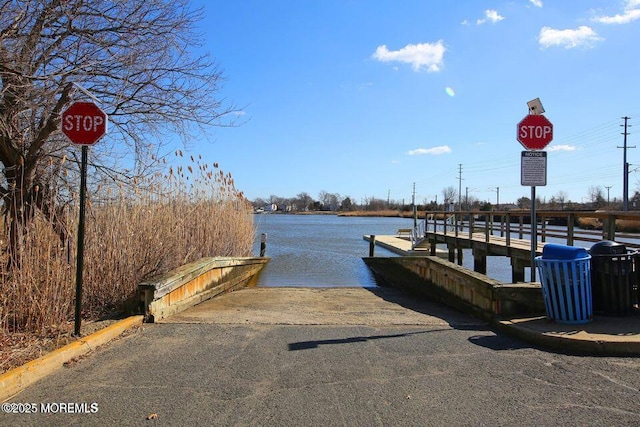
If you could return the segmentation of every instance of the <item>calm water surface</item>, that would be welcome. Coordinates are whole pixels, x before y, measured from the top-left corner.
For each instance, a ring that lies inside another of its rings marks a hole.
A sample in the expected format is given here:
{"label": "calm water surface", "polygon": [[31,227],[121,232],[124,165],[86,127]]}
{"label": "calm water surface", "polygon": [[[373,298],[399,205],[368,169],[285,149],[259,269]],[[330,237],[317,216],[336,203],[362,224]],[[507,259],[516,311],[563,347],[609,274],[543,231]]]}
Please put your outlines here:
{"label": "calm water surface", "polygon": [[[369,287],[376,286],[374,278],[362,260],[369,253],[369,243],[362,238],[366,234],[387,235],[395,235],[398,228],[411,228],[414,220],[405,218],[385,218],[339,217],[335,215],[303,215],[266,214],[254,216],[257,229],[256,242],[254,246],[254,254],[259,254],[261,232],[268,235],[266,254],[271,260],[264,269],[257,285],[268,286],[350,287],[355,286]],[[395,256],[394,254],[377,246],[375,252],[376,256]]]}
{"label": "calm water surface", "polygon": [[[369,243],[363,240],[363,235],[395,235],[399,228],[412,228],[413,220],[409,218],[386,218],[340,217],[333,215],[296,215],[267,214],[254,216],[257,229],[254,253],[257,257],[259,250],[261,233],[267,233],[268,237],[266,256],[272,258],[259,278],[258,285],[267,286],[278,286],[345,287],[356,286],[371,287],[376,286],[373,276],[362,260],[369,253]],[[511,283],[511,268],[509,258],[494,256],[487,258],[487,276],[506,283]],[[473,271],[473,257],[471,249],[463,249],[463,266]],[[376,245],[375,256],[398,256]],[[576,241],[575,245],[589,248],[593,243]],[[548,238],[548,242],[565,244],[564,239]],[[525,268],[525,280],[530,280],[530,268]],[[517,233],[512,233],[512,238],[518,238]]]}
{"label": "calm water surface", "polygon": [[[256,234],[254,253],[257,257],[259,251],[261,234],[266,232],[268,237],[266,255],[272,259],[264,269],[259,278],[258,285],[265,286],[346,287],[356,286],[372,287],[377,285],[370,271],[361,259],[368,256],[369,243],[363,240],[363,235],[395,235],[399,228],[412,228],[413,220],[409,218],[392,218],[340,217],[333,215],[301,215],[267,214],[255,216]],[[511,282],[511,269],[509,259],[505,257],[487,257],[487,276],[507,283]],[[463,266],[473,271],[473,257],[470,249],[464,249],[463,254]],[[398,256],[376,245],[375,256]],[[527,267],[525,274],[527,281],[531,273]]]}

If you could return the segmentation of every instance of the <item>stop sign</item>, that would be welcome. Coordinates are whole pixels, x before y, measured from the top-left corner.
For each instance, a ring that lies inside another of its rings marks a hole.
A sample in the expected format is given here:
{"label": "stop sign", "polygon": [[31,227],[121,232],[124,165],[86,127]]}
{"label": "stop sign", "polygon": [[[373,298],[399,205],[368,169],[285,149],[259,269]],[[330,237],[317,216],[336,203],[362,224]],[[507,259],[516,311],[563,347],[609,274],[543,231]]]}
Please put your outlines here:
{"label": "stop sign", "polygon": [[517,124],[517,140],[528,150],[542,150],[550,143],[553,138],[553,124],[543,115],[533,115],[529,114]]}
{"label": "stop sign", "polygon": [[61,129],[71,142],[81,145],[94,145],[107,131],[107,115],[97,106],[91,102],[73,102],[62,114],[62,122]]}

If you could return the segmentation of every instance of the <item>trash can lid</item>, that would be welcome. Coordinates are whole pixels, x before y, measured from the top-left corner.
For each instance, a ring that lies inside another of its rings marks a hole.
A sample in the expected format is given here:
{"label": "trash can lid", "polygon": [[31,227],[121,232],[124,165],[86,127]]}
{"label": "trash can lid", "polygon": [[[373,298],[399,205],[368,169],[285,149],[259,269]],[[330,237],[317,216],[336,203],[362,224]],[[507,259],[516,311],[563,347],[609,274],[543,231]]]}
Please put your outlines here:
{"label": "trash can lid", "polygon": [[627,250],[625,245],[618,243],[614,241],[605,240],[595,244],[589,249],[589,253],[593,255],[601,255],[626,254]]}
{"label": "trash can lid", "polygon": [[548,243],[544,245],[542,253],[542,259],[568,260],[575,259],[581,259],[589,257],[589,254],[585,248],[572,246],[561,245],[559,244]]}

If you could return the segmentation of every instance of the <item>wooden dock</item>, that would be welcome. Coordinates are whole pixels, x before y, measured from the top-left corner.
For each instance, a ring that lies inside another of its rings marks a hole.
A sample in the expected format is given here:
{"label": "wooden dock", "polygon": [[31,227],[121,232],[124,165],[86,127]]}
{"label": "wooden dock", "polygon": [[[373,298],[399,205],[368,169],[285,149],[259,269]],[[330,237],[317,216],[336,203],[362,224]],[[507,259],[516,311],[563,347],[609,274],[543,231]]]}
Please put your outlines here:
{"label": "wooden dock", "polygon": [[[412,248],[412,243],[409,237],[394,235],[364,235],[363,240],[370,242],[370,256],[373,256],[374,248],[375,246],[379,246],[401,256],[423,256],[432,255],[429,247],[418,247]],[[436,248],[434,255],[445,258],[448,256],[448,251],[438,248]]]}
{"label": "wooden dock", "polygon": [[[524,238],[532,235],[531,219],[528,211],[464,211],[460,212],[436,211],[425,212],[423,222],[419,222],[415,230],[399,229],[396,236],[363,236],[370,244],[370,256],[373,256],[373,248],[377,245],[403,256],[439,256],[462,265],[463,249],[472,249],[474,271],[487,275],[487,256],[505,256],[510,258],[513,283],[525,282],[525,268],[530,268],[536,256],[541,255],[547,238],[558,240],[569,246],[582,246],[588,249],[592,244],[605,240],[610,240],[624,245],[629,250],[640,250],[640,233],[626,230],[631,225],[640,226],[640,212],[590,211],[538,211],[536,222],[536,249],[533,257],[531,253],[531,240]],[[598,227],[597,231],[591,227],[580,228],[581,223]],[[532,277],[536,277],[533,269]]]}
{"label": "wooden dock", "polygon": [[[416,244],[415,248],[429,249],[429,256],[438,252],[437,244],[446,244],[448,260],[462,265],[462,249],[471,249],[474,260],[474,271],[484,274],[487,272],[487,256],[505,256],[510,258],[512,269],[512,283],[525,282],[525,267],[531,267],[531,240],[508,238],[482,233],[465,233],[455,234],[451,232],[447,233],[440,231],[427,231],[424,239]],[[545,242],[537,242],[536,249],[536,256],[541,255]]]}
{"label": "wooden dock", "polygon": [[[435,232],[427,232],[424,239],[419,242],[412,248],[412,243],[409,237],[393,235],[363,235],[364,240],[370,243],[369,256],[374,256],[374,247],[379,246],[401,256],[437,256],[462,265],[462,249],[472,249],[474,260],[474,271],[484,274],[487,272],[487,256],[505,256],[511,259],[513,283],[525,282],[525,267],[530,267],[531,263],[530,241],[523,239],[508,239],[497,236],[487,236],[483,233],[463,234],[455,235],[451,233]],[[536,256],[542,253],[543,242],[538,242]],[[437,244],[445,244],[447,249],[438,248]]]}

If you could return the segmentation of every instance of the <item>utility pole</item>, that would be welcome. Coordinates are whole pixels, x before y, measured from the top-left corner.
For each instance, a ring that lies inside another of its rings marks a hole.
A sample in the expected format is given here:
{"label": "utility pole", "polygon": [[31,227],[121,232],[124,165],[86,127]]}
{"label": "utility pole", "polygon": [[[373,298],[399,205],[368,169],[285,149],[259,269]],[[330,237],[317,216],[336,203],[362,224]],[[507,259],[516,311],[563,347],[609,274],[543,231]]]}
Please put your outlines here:
{"label": "utility pole", "polygon": [[627,161],[627,148],[636,148],[635,146],[627,147],[627,134],[628,136],[627,128],[631,126],[627,124],[630,117],[626,116],[622,117],[624,121],[624,125],[620,125],[624,127],[624,132],[622,133],[624,137],[623,147],[616,147],[619,148],[623,148],[623,211],[628,211],[628,183],[629,165]]}
{"label": "utility pole", "polygon": [[415,190],[416,192],[415,181],[413,184],[412,202],[412,206],[414,225],[414,230],[418,229],[417,228],[417,211],[415,201]]}
{"label": "utility pole", "polygon": [[469,210],[468,195],[469,187],[465,187],[466,190],[465,195],[465,200],[466,210]]}
{"label": "utility pole", "polygon": [[462,171],[462,164],[459,164],[459,175],[458,179],[459,181],[458,202],[458,210],[460,211],[462,210],[461,205],[461,187],[462,177],[461,179]]}
{"label": "utility pole", "polygon": [[605,186],[605,187],[607,190],[607,206],[609,206],[610,202],[609,200],[610,190],[612,187],[613,186]]}

